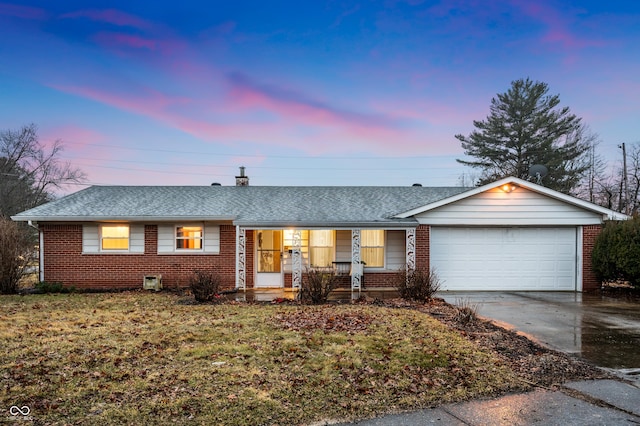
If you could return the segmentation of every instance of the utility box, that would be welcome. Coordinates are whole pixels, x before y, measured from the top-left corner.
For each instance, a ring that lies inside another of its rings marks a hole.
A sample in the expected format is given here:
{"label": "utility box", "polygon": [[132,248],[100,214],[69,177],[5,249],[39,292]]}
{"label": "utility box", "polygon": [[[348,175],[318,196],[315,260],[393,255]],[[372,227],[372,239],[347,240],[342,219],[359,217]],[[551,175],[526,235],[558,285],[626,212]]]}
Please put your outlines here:
{"label": "utility box", "polygon": [[162,288],[162,274],[155,274],[153,275],[145,275],[143,278],[143,289],[147,290],[151,290],[160,291]]}

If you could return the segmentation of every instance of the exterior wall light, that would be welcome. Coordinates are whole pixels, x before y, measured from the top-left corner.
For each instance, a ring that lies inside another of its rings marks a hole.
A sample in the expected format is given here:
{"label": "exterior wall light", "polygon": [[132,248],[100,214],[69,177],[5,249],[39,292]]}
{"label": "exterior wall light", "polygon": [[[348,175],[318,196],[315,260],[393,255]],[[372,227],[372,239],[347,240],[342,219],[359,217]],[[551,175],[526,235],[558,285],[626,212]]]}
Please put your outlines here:
{"label": "exterior wall light", "polygon": [[511,184],[505,184],[500,187],[505,193],[509,193],[517,189],[517,186],[515,184],[509,183]]}

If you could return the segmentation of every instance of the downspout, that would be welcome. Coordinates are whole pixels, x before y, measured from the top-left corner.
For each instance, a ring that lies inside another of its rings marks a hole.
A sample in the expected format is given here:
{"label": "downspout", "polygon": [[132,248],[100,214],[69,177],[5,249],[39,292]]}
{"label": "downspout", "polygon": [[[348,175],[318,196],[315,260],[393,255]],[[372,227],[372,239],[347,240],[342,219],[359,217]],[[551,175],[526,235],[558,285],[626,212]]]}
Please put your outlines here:
{"label": "downspout", "polygon": [[32,220],[28,220],[28,225],[38,231],[39,240],[38,253],[38,278],[40,282],[44,282],[44,237],[41,229],[37,226],[33,224]]}

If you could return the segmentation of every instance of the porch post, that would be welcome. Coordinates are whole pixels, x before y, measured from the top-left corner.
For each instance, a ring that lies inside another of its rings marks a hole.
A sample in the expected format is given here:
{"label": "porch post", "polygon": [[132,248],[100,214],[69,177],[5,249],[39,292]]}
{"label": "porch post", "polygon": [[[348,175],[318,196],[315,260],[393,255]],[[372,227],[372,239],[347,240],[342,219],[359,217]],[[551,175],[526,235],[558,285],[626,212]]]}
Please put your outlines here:
{"label": "porch post", "polygon": [[411,228],[406,230],[406,267],[407,271],[415,270],[416,264],[415,248],[416,230],[415,228]]}
{"label": "porch post", "polygon": [[246,232],[245,228],[240,227],[236,225],[236,288],[241,289],[246,291]]}
{"label": "porch post", "polygon": [[352,291],[361,289],[361,277],[363,269],[361,261],[361,233],[360,229],[352,229],[352,250],[351,287]]}
{"label": "porch post", "polygon": [[292,289],[300,289],[302,281],[302,264],[301,241],[301,230],[295,229],[292,236],[293,241],[292,250]]}

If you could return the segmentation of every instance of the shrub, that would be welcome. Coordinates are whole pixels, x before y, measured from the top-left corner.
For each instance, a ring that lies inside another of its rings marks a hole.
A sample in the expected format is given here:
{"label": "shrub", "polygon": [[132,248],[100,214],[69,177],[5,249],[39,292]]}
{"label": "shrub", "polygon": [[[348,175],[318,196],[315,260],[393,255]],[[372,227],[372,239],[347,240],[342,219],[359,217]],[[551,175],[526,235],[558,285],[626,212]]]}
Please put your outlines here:
{"label": "shrub", "polygon": [[434,294],[440,289],[441,283],[435,271],[422,268],[418,268],[411,270],[403,268],[394,275],[393,282],[395,288],[403,299],[424,302],[431,300]]}
{"label": "shrub", "polygon": [[596,240],[592,254],[592,267],[596,276],[601,282],[622,280],[627,281],[635,287],[640,286],[640,217],[634,217],[633,219],[621,222],[608,222]]}
{"label": "shrub", "polygon": [[220,297],[220,288],[222,283],[222,279],[215,271],[205,270],[195,270],[193,276],[190,277],[189,282],[191,291],[197,302],[210,302],[218,300]]}
{"label": "shrub", "polygon": [[13,294],[18,292],[20,279],[21,279],[30,260],[32,249],[32,239],[29,230],[19,226],[17,223],[5,218],[0,218],[0,294]]}
{"label": "shrub", "polygon": [[320,304],[326,302],[330,293],[338,284],[338,278],[333,268],[314,268],[312,269],[308,269],[303,277],[300,290],[297,298],[304,304]]}
{"label": "shrub", "polygon": [[466,325],[474,322],[477,320],[477,316],[478,304],[473,303],[468,299],[460,299],[456,301],[456,311],[455,320],[459,323]]}
{"label": "shrub", "polygon": [[35,288],[37,293],[70,293],[75,292],[75,287],[71,286],[66,288],[61,282],[51,282],[41,281],[36,284]]}

